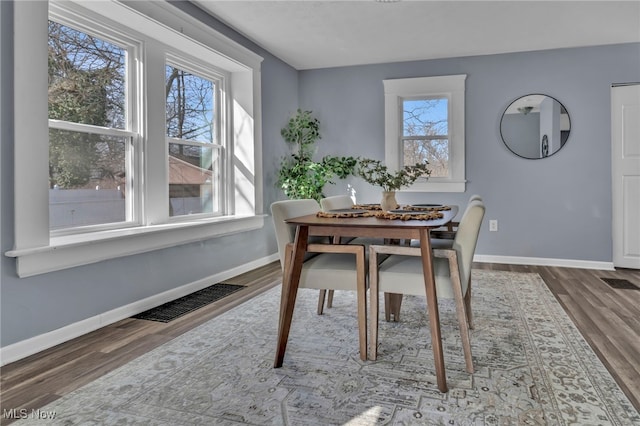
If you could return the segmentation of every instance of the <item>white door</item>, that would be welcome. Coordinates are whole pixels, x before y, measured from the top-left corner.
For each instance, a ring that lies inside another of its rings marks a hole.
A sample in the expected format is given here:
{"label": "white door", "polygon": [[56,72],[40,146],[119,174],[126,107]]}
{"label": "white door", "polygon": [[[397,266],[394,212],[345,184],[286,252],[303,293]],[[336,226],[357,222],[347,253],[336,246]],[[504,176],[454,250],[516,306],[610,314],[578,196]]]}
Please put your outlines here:
{"label": "white door", "polygon": [[613,262],[616,267],[640,269],[640,84],[612,87],[612,159],[613,199]]}

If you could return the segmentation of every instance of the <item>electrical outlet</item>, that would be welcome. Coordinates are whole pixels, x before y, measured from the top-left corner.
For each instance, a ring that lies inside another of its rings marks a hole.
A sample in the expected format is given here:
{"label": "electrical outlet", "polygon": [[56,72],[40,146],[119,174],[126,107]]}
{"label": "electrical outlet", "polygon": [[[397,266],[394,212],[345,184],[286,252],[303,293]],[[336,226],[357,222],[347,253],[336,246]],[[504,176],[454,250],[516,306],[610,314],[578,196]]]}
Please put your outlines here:
{"label": "electrical outlet", "polygon": [[493,232],[497,232],[498,230],[498,221],[496,220],[490,220],[489,223],[489,231]]}

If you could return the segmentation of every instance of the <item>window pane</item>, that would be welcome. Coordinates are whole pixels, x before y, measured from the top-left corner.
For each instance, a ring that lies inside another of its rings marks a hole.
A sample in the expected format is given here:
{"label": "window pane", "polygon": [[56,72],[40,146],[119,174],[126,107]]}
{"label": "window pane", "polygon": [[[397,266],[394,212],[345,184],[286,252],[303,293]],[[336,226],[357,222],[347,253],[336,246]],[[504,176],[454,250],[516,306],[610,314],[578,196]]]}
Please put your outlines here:
{"label": "window pane", "polygon": [[166,65],[166,109],[167,137],[210,143],[215,142],[214,123],[214,103],[215,83],[209,80],[172,66]]}
{"label": "window pane", "polygon": [[220,186],[217,178],[218,160],[218,150],[214,148],[170,143],[169,148],[169,216],[174,216],[203,213],[213,213],[218,211],[219,190]]}
{"label": "window pane", "polygon": [[403,136],[444,136],[448,135],[448,98],[437,98],[439,99],[403,100]]}
{"label": "window pane", "polygon": [[52,129],[49,129],[49,173],[50,195],[49,200],[50,230],[80,226],[124,222],[126,218],[125,192],[126,184],[126,151],[128,138]]}
{"label": "window pane", "polygon": [[126,125],[125,94],[125,70],[126,52],[123,48],[63,25],[49,21],[48,73],[49,77],[48,100],[49,118],[77,123],[88,124],[113,128],[124,129]]}
{"label": "window pane", "polygon": [[430,177],[449,177],[449,141],[446,139],[423,139],[421,140],[403,140],[403,165],[412,165],[417,163],[428,162],[431,173]]}

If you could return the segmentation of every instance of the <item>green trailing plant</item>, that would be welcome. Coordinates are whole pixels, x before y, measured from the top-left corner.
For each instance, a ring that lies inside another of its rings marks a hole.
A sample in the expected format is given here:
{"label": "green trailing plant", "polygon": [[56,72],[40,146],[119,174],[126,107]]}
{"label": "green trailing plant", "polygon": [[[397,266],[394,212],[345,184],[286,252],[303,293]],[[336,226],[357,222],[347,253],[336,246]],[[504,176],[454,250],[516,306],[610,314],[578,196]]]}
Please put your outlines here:
{"label": "green trailing plant", "polygon": [[396,171],[392,172],[380,160],[366,159],[359,159],[355,174],[362,178],[367,182],[373,185],[381,187],[385,191],[397,191],[403,187],[411,185],[419,178],[428,178],[431,172],[428,168],[428,163],[426,162],[413,165],[408,165]]}
{"label": "green trailing plant", "polygon": [[320,124],[318,120],[312,116],[311,111],[303,111],[299,109],[290,119],[285,127],[281,131],[282,138],[292,146],[292,152],[289,156],[282,159],[281,166],[278,172],[277,184],[289,199],[305,199],[310,198],[319,201],[324,197],[323,189],[326,184],[334,184],[335,177],[343,179],[354,173],[357,160],[352,157],[325,156],[318,162],[313,160],[314,146],[321,137],[319,130]]}

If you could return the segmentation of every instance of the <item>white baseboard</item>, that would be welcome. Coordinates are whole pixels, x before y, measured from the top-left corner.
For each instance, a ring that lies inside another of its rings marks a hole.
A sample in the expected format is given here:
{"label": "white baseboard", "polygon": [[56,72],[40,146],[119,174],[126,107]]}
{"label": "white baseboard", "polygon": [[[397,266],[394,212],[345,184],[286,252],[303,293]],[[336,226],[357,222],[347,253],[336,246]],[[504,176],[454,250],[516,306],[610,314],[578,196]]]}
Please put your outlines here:
{"label": "white baseboard", "polygon": [[521,265],[550,266],[572,268],[607,270],[611,271],[615,270],[613,262],[606,262],[590,261],[567,259],[540,258],[509,256],[475,255],[474,262],[485,263],[516,264]]}
{"label": "white baseboard", "polygon": [[0,348],[0,365],[5,365],[85,334],[126,318],[207,287],[215,283],[221,282],[270,263],[279,259],[277,253],[210,276],[194,282],[149,297],[95,316],[31,338]]}
{"label": "white baseboard", "polygon": [[[123,319],[127,318],[154,307],[202,289],[214,283],[220,282],[270,263],[279,259],[277,253],[229,270],[228,270],[162,293],[149,297],[95,316],[40,335],[0,348],[0,365],[5,365],[65,342]],[[473,261],[481,263],[494,263],[561,267],[606,270],[614,270],[613,263],[564,259],[539,258],[508,256],[476,255]]]}

